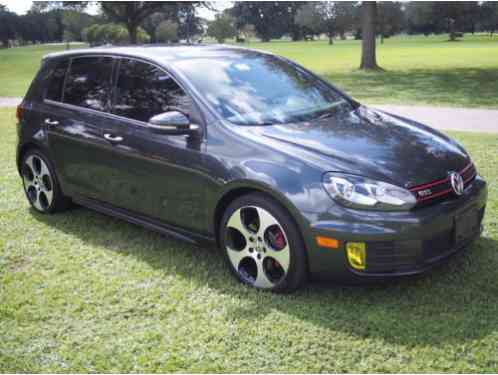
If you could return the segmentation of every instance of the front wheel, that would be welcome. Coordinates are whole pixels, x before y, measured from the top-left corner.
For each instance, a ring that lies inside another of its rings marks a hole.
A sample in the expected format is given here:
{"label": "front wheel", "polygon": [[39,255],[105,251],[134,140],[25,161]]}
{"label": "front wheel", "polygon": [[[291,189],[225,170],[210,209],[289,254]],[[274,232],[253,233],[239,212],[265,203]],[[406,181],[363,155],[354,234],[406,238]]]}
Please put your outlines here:
{"label": "front wheel", "polygon": [[256,288],[271,290],[277,292],[287,292],[297,289],[306,281],[307,271],[306,259],[303,242],[298,228],[286,210],[265,195],[256,193],[241,197],[231,203],[224,214],[220,228],[220,242],[231,270],[242,282]]}

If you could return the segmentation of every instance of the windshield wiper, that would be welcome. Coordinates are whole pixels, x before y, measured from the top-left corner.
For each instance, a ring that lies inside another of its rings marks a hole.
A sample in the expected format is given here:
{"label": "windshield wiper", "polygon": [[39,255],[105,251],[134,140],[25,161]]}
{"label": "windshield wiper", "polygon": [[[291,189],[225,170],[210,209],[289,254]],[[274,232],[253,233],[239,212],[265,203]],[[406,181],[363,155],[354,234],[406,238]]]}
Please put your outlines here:
{"label": "windshield wiper", "polygon": [[327,111],[329,112],[324,113],[317,118],[318,119],[323,119],[328,118],[333,116],[335,114],[331,111]]}

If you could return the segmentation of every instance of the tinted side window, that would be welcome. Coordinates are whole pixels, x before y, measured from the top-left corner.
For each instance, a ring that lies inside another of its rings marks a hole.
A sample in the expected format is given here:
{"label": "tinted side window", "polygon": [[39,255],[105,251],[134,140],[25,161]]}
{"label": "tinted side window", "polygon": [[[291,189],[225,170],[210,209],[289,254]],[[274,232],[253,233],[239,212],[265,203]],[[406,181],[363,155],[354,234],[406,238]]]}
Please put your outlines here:
{"label": "tinted side window", "polygon": [[189,115],[192,110],[192,102],[190,98],[176,83],[167,73],[149,64],[134,60],[122,59],[119,70],[116,93],[116,102],[114,106],[114,112],[118,115],[145,122],[155,115],[172,110],[171,107],[176,107]]}
{"label": "tinted side window", "polygon": [[59,62],[53,69],[50,70],[45,86],[46,84],[45,98],[50,100],[57,101],[62,101],[62,93],[66,72],[69,64],[68,60]]}
{"label": "tinted side window", "polygon": [[64,91],[64,102],[70,104],[101,111],[107,111],[110,107],[112,67],[113,65],[113,59],[109,57],[82,57],[80,58],[74,58],[71,63]]}

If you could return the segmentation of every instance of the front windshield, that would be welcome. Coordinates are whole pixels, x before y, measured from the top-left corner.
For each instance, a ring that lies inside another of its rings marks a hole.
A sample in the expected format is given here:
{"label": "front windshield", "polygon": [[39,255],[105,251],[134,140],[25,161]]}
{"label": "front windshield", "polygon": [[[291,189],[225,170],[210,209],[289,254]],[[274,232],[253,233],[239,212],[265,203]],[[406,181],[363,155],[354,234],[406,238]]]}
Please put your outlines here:
{"label": "front windshield", "polygon": [[186,75],[199,92],[203,94],[210,103],[223,118],[233,123],[243,125],[265,125],[303,121],[330,114],[339,109],[351,109],[351,105],[338,93],[312,75],[282,59],[274,56],[248,51],[241,54],[236,54],[220,57],[193,58],[178,61],[174,64]]}

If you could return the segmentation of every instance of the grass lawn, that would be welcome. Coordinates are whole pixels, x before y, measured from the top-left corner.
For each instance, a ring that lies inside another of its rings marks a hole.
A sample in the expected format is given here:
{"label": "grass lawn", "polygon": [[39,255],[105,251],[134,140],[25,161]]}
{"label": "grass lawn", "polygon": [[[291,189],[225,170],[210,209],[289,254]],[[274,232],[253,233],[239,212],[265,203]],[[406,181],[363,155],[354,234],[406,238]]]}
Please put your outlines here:
{"label": "grass lawn", "polygon": [[291,43],[287,42],[253,43],[250,46],[267,50],[290,58],[322,75],[360,101],[378,104],[422,104],[469,107],[491,107],[498,108],[498,37],[491,38],[487,36],[466,34],[463,40],[456,42],[447,42],[447,35],[426,37],[422,36],[408,37],[398,37],[386,39],[384,44],[377,44],[377,62],[386,72],[368,73],[357,70],[360,60],[361,50],[359,41],[340,41],[331,46],[325,41]]}
{"label": "grass lawn", "polygon": [[345,287],[323,284],[312,284],[295,294],[282,296],[248,289],[235,281],[214,249],[193,247],[127,223],[81,208],[53,216],[37,214],[30,209],[22,191],[21,183],[14,166],[15,130],[13,109],[0,109],[0,368],[0,372],[271,372],[385,372],[498,372],[498,135],[450,133],[467,147],[482,175],[488,180],[490,187],[484,235],[467,251],[425,277],[369,287]]}
{"label": "grass lawn", "polygon": [[[331,47],[326,41],[300,42],[274,41],[270,43],[249,43],[244,46],[267,50],[293,59],[328,79],[357,99],[368,103],[383,104],[424,104],[469,107],[487,107],[498,108],[498,35],[493,38],[483,35],[472,36],[468,34],[461,42],[447,42],[447,36],[415,37],[398,37],[386,39],[384,44],[378,44],[378,62],[387,71],[379,73],[366,73],[356,70],[360,62],[360,41],[338,41]],[[0,50],[0,96],[23,96],[38,67],[41,56],[54,50],[63,50],[63,46],[39,46]]]}
{"label": "grass lawn", "polygon": [[42,57],[48,53],[65,50],[65,45],[42,45],[38,46],[34,46],[6,49],[0,49],[0,97],[5,96],[24,96],[40,65]]}

